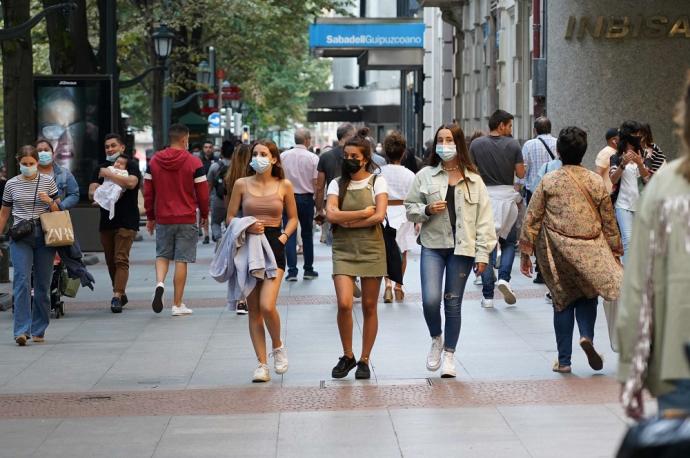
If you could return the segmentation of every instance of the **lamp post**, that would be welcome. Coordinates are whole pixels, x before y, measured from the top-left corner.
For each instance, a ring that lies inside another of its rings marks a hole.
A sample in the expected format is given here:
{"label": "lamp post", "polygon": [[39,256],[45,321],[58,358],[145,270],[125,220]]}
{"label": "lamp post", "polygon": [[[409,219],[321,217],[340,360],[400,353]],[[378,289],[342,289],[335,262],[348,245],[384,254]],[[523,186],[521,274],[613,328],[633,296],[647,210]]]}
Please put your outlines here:
{"label": "lamp post", "polygon": [[173,44],[174,34],[164,23],[159,25],[152,34],[155,53],[159,60],[162,61],[163,72],[163,85],[162,89],[164,93],[162,107],[162,116],[161,135],[163,143],[167,142],[169,128],[172,108],[172,101],[169,95],[165,95],[165,86],[169,79],[169,68],[167,64],[167,60],[172,50]]}

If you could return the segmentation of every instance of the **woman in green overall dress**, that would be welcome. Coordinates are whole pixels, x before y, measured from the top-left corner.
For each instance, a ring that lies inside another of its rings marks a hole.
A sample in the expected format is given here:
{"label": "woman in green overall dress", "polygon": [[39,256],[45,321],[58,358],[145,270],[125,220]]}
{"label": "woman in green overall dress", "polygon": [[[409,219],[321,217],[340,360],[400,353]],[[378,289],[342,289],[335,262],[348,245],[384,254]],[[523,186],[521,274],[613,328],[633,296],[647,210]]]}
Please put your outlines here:
{"label": "woman in green overall dress", "polygon": [[[336,291],[338,306],[337,321],[344,354],[332,371],[332,378],[343,378],[357,365],[356,379],[370,379],[369,359],[378,329],[377,305],[382,277],[387,276],[386,254],[381,225],[387,210],[387,186],[384,178],[373,175],[377,167],[372,160],[371,144],[366,137],[368,129],[363,129],[345,144],[341,178],[331,181],[328,188],[326,217],[333,226],[333,279]],[[353,337],[353,320],[352,316],[354,281],[355,277],[360,277],[362,286],[362,309],[364,320],[361,358],[357,361],[354,356],[352,343]]]}

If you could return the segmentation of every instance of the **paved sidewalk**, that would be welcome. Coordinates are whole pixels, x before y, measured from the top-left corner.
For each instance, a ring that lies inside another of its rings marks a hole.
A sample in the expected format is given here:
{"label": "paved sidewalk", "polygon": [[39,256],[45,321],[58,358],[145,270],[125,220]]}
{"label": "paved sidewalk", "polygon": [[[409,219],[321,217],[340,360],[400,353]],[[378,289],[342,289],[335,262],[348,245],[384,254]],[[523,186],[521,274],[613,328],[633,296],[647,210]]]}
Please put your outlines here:
{"label": "paved sidewalk", "polygon": [[[409,257],[405,302],[379,305],[379,333],[372,357],[371,381],[332,380],[329,373],[341,352],[335,319],[335,295],[330,275],[330,249],[316,244],[318,280],[283,284],[279,300],[284,339],[290,358],[290,371],[264,385],[251,384],[251,375],[256,363],[247,330],[247,318],[225,310],[225,286],[210,279],[207,270],[213,247],[199,244],[198,263],[191,267],[186,303],[196,311],[192,317],[171,318],[168,307],[158,316],[149,309],[153,282],[153,242],[149,236],[133,245],[129,304],[122,315],[110,314],[107,272],[103,262],[89,268],[97,279],[97,291],[81,291],[76,299],[67,299],[66,317],[52,321],[46,335],[47,343],[18,348],[12,341],[10,312],[0,312],[0,457],[33,456],[430,456],[441,453],[452,456],[524,457],[612,456],[627,425],[617,404],[616,359],[609,346],[602,308],[596,330],[597,349],[605,355],[605,369],[599,373],[592,371],[575,343],[572,375],[562,376],[549,370],[556,356],[551,307],[543,302],[544,288],[533,284],[514,268],[513,286],[518,296],[518,307],[508,307],[499,299],[492,311],[479,307],[480,287],[468,285],[463,306],[463,326],[457,353],[458,379],[446,380],[424,369],[429,340],[421,311],[418,252]],[[355,354],[361,346],[361,310],[356,306]],[[173,285],[167,281],[166,297],[170,299]]]}

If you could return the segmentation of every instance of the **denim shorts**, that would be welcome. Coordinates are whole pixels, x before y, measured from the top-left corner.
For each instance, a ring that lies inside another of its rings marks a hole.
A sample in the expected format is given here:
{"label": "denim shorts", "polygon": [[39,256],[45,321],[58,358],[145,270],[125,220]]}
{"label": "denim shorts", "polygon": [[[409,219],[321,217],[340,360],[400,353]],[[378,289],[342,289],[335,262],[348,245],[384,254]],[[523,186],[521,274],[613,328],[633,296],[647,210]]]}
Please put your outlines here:
{"label": "denim shorts", "polygon": [[198,228],[196,224],[156,224],[156,258],[163,258],[177,262],[194,263],[196,259],[196,254],[198,239]]}

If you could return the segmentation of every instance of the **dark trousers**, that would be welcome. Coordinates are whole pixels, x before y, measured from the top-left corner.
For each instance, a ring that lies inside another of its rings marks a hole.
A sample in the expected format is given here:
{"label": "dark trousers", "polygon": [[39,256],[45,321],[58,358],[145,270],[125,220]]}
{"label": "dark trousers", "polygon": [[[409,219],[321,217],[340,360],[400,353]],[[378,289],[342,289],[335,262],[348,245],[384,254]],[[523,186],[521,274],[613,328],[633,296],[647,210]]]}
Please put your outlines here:
{"label": "dark trousers", "polygon": [[557,343],[559,364],[563,366],[571,366],[572,342],[575,321],[577,321],[578,326],[581,337],[586,337],[593,341],[594,335],[594,330],[597,313],[598,298],[591,299],[583,298],[577,300],[570,304],[563,310],[559,312],[554,307],[554,327]]}
{"label": "dark trousers", "polygon": [[[303,245],[304,271],[309,271],[313,270],[313,262],[314,258],[313,251],[313,231],[315,204],[313,194],[295,194],[296,203],[299,223],[300,224],[302,241]],[[297,238],[295,232],[288,240],[285,247],[289,275],[297,275],[298,271],[297,264]],[[284,225],[287,224],[287,216],[284,214]]]}

